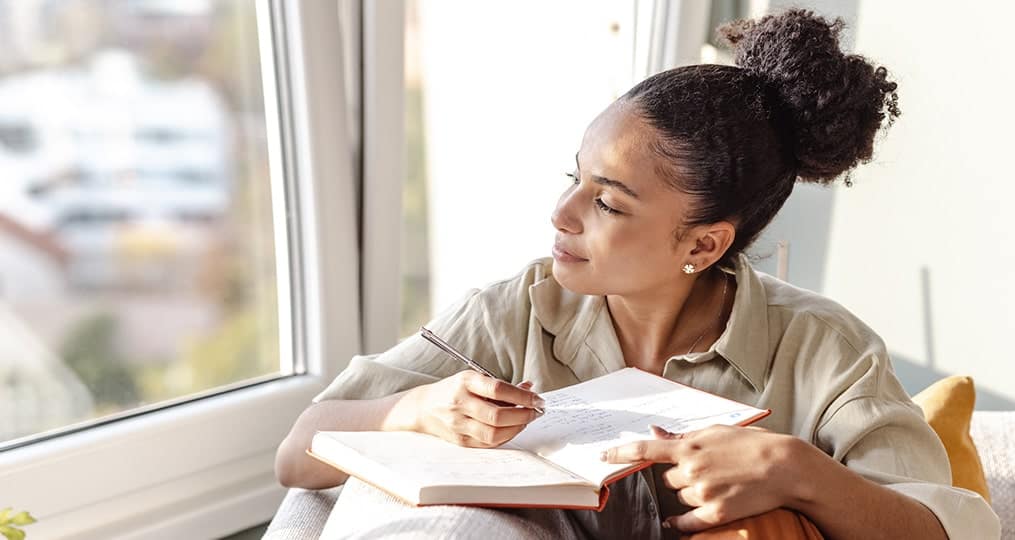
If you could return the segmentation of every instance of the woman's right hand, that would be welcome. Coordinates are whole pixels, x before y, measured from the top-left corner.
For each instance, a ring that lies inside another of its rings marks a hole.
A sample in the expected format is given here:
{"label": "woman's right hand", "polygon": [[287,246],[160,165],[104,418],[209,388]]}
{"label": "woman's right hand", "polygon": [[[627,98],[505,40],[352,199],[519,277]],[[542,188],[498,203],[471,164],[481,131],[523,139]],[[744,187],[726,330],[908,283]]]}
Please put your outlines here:
{"label": "woman's right hand", "polygon": [[470,370],[465,370],[435,383],[418,387],[412,391],[415,395],[416,415],[415,430],[437,436],[447,441],[466,447],[489,448],[498,446],[508,441],[524,429],[527,424],[541,415],[532,408],[544,406],[543,400],[535,393],[530,391],[531,383],[525,382],[517,386]]}

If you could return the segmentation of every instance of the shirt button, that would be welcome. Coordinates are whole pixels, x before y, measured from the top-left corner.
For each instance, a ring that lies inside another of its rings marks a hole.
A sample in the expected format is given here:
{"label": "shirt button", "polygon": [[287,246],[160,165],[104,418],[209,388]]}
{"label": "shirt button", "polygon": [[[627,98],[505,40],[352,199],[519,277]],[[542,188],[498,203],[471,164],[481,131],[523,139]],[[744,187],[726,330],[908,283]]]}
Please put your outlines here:
{"label": "shirt button", "polygon": [[649,503],[648,507],[648,511],[650,516],[653,520],[657,518],[657,512],[656,507],[654,503]]}

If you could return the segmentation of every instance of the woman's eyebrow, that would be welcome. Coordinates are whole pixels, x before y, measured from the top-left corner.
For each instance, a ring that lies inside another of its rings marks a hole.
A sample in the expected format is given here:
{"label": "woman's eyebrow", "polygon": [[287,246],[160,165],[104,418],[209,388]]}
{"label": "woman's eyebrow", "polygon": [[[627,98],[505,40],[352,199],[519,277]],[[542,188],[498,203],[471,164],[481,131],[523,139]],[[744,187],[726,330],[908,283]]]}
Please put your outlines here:
{"label": "woman's eyebrow", "polygon": [[[598,184],[615,188],[636,199],[640,198],[639,197],[636,192],[620,181],[590,174],[589,176],[592,181]],[[576,167],[580,170],[580,165],[578,162],[578,156],[577,152],[575,157],[576,161]]]}

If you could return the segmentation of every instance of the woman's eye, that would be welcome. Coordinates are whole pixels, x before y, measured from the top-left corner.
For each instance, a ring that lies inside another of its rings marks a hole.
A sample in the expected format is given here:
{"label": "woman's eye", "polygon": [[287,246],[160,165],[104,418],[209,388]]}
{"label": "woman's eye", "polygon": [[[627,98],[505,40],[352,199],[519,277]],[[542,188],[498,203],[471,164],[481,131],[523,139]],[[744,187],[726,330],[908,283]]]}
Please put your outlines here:
{"label": "woman's eye", "polygon": [[[609,215],[621,214],[621,212],[606,204],[601,198],[597,197],[594,201],[597,207],[603,212]],[[569,172],[564,174],[571,179],[572,185],[576,186],[580,184],[580,180],[576,172]]]}
{"label": "woman's eye", "polygon": [[619,211],[609,206],[602,201],[602,198],[595,198],[595,203],[599,209],[608,214],[615,214],[619,213]]}

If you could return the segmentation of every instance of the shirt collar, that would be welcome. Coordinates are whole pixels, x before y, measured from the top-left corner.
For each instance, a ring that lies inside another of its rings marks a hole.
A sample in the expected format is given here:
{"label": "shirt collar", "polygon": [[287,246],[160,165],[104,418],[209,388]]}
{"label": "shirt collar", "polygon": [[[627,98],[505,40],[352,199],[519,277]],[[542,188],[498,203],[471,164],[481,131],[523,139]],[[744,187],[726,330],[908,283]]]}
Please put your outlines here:
{"label": "shirt collar", "polygon": [[746,378],[757,391],[763,391],[772,356],[769,347],[768,300],[765,288],[758,273],[753,269],[745,255],[741,254],[736,261],[735,276],[737,289],[731,314],[724,331],[710,349],[725,359]]}
{"label": "shirt collar", "polygon": [[545,331],[553,335],[553,353],[555,358],[569,367],[580,380],[586,380],[610,373],[625,366],[609,313],[605,306],[605,297],[579,294],[560,286],[552,276],[552,259],[545,259],[546,277],[530,286],[529,293],[534,313]]}
{"label": "shirt collar", "polygon": [[[553,335],[553,353],[558,360],[569,366],[582,381],[626,367],[604,297],[578,294],[560,286],[552,276],[552,259],[545,259],[545,278],[530,286],[529,294],[534,314],[544,329]],[[694,363],[709,361],[718,356],[726,360],[759,392],[763,390],[770,362],[767,308],[767,297],[763,283],[744,255],[740,255],[736,263],[735,276],[737,287],[731,315],[724,331],[708,352],[675,357],[670,360],[683,360]],[[587,355],[587,361],[576,360]]]}

